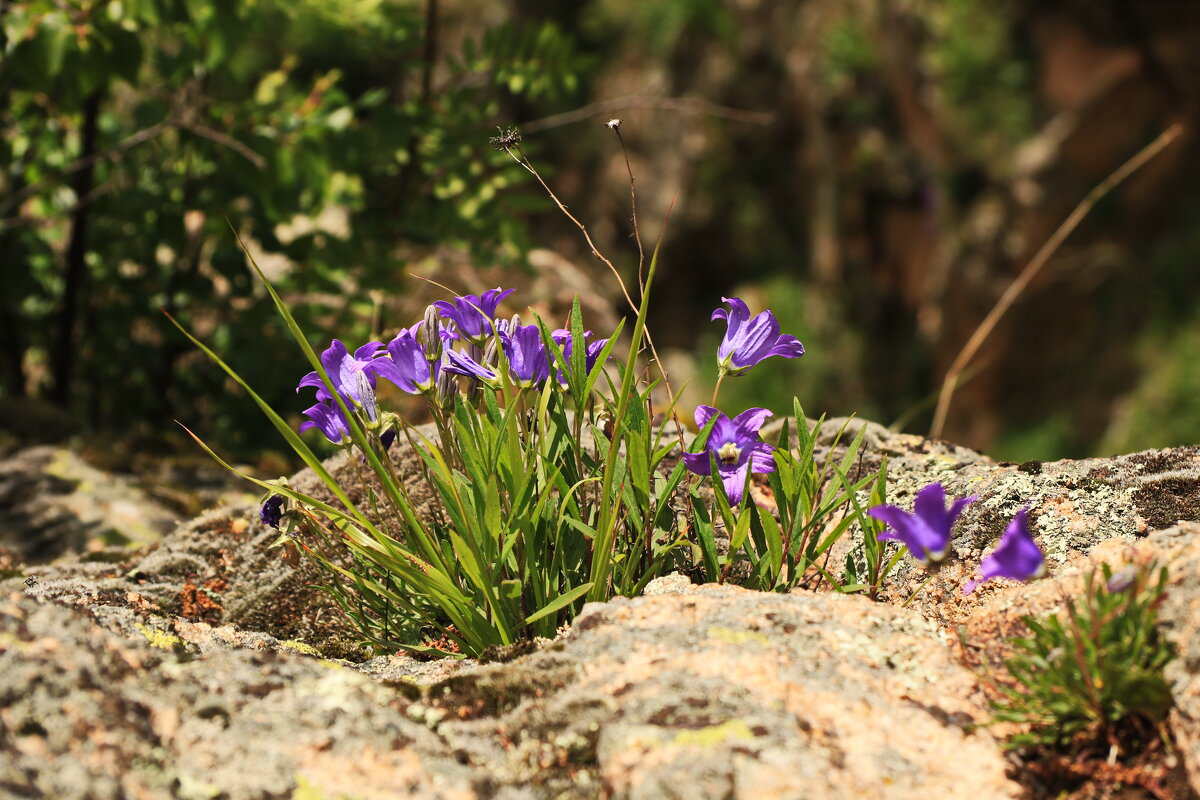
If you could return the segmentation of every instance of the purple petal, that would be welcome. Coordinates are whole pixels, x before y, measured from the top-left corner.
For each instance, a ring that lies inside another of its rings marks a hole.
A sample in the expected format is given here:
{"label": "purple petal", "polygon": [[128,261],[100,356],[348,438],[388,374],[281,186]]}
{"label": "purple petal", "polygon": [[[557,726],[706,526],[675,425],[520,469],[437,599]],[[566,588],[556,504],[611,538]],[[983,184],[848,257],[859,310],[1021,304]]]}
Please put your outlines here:
{"label": "purple petal", "polygon": [[449,363],[445,364],[443,368],[446,372],[477,378],[489,384],[494,383],[498,377],[496,372],[480,364],[461,352],[449,350],[444,353]]}
{"label": "purple petal", "polygon": [[770,311],[763,311],[755,317],[740,331],[732,357],[732,365],[738,369],[747,368],[756,364],[765,358],[779,336],[779,324]]}
{"label": "purple petal", "polygon": [[510,335],[501,337],[501,342],[508,360],[511,372],[517,383],[526,386],[538,383],[546,379],[549,373],[549,363],[545,346],[538,325],[516,326]]}
{"label": "purple petal", "polygon": [[1007,528],[996,550],[981,563],[981,574],[984,580],[1000,577],[1023,581],[1043,575],[1045,566],[1044,556],[1032,538],[1027,522],[1028,508],[1022,508],[1015,516]]}
{"label": "purple petal", "polygon": [[1007,578],[1020,581],[1025,581],[1042,576],[1045,572],[1045,558],[1034,541],[1028,527],[1028,507],[1020,509],[1010,523],[995,551],[981,561],[980,578],[973,580],[964,585],[963,594],[970,594],[978,585],[995,578]]}
{"label": "purple petal", "polygon": [[775,356],[779,356],[787,358],[793,358],[805,355],[805,350],[803,344],[795,337],[789,334],[780,334],[777,339],[773,347],[768,351],[764,357]]}
{"label": "purple petal", "polygon": [[750,467],[752,472],[764,474],[776,471],[776,463],[774,457],[774,448],[765,443],[757,443],[750,452]]}
{"label": "purple petal", "polygon": [[316,371],[313,371],[304,376],[296,387],[297,394],[303,388],[308,387],[312,387],[316,388],[316,399],[319,403],[333,399],[326,387],[324,382]]}
{"label": "purple petal", "polygon": [[702,404],[697,406],[694,412],[694,418],[698,429],[701,430],[707,425],[709,420],[714,416],[722,415],[720,411],[714,407]]}
{"label": "purple petal", "polygon": [[383,343],[376,341],[372,341],[363,345],[355,350],[354,357],[355,361],[369,361],[375,358],[384,347]]}
{"label": "purple petal", "polygon": [[770,410],[762,408],[750,408],[737,415],[732,421],[735,429],[737,438],[739,443],[756,440],[760,429],[767,419],[774,415]]}
{"label": "purple petal", "polygon": [[914,502],[914,511],[915,515],[925,520],[927,524],[936,528],[944,527],[946,522],[945,499],[945,491],[942,483],[932,483],[920,490],[917,495]]}
{"label": "purple petal", "polygon": [[735,466],[718,468],[726,494],[731,505],[737,505],[741,500],[750,464],[746,461]]}
{"label": "purple petal", "polygon": [[706,449],[698,453],[683,453],[682,457],[688,470],[697,475],[710,475],[710,452]]}
{"label": "purple petal", "polygon": [[897,540],[902,542],[908,549],[913,558],[923,564],[941,560],[945,555],[949,546],[949,531],[931,527],[924,518],[907,512],[895,506],[881,505],[868,510],[868,515],[886,522],[895,533],[882,532],[877,538],[884,540]]}

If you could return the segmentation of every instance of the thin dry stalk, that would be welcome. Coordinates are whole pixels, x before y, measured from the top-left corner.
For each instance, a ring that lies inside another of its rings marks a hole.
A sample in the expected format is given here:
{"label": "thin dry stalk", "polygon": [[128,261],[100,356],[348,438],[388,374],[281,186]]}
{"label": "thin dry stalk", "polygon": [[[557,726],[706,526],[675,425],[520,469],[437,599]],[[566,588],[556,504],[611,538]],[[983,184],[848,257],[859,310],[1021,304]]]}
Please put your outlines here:
{"label": "thin dry stalk", "polygon": [[1113,189],[1182,135],[1185,127],[1180,123],[1175,123],[1095,187],[1080,203],[1028,263],[1022,272],[1014,279],[989,313],[978,326],[951,365],[943,381],[934,418],[929,435],[935,438],[941,436],[959,378],[998,323],[1066,239],[1099,201]]}
{"label": "thin dry stalk", "polygon": [[[593,254],[607,266],[616,279],[624,297],[632,311],[636,314],[639,309],[638,304],[634,302],[623,279],[613,263],[599,251],[585,225],[569,211],[529,161],[518,141],[504,144],[504,149],[516,162],[533,175],[564,215],[580,230]],[[674,397],[674,393],[662,362],[658,354],[650,332],[647,327],[644,334],[654,362],[663,378],[665,387],[669,396]],[[643,251],[639,235],[638,238],[639,253]]]}

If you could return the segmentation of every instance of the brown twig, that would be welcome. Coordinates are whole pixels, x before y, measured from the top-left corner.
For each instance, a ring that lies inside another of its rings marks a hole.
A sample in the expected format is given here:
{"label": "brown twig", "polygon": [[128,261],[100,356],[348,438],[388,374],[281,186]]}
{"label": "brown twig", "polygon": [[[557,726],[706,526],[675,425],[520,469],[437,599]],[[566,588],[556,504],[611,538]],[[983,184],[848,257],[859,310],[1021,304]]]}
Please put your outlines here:
{"label": "brown twig", "polygon": [[645,290],[644,281],[644,251],[638,225],[638,219],[636,199],[635,178],[633,174],[626,147],[620,132],[621,120],[615,119],[610,121],[605,125],[610,128],[617,137],[621,148],[630,182],[631,205],[631,221],[635,240],[637,244],[639,257],[637,273],[639,290],[643,294]]}
{"label": "brown twig", "polygon": [[1072,232],[1102,198],[1183,134],[1184,126],[1180,123],[1175,123],[1100,183],[1087,195],[1034,256],[1009,286],[971,336],[951,365],[943,381],[933,422],[930,431],[930,437],[940,437],[947,418],[952,398],[960,376],[1000,320]]}
{"label": "brown twig", "polygon": [[638,108],[650,108],[694,114],[702,114],[750,124],[764,125],[771,124],[776,118],[774,113],[744,110],[721,105],[703,99],[684,97],[675,98],[644,95],[631,95],[623,97],[600,101],[569,111],[522,124],[524,132],[531,133],[586,120],[592,117],[610,115],[620,111]]}
{"label": "brown twig", "polygon": [[[520,146],[519,137],[503,148],[515,161],[532,174],[558,207],[580,230],[593,254],[608,267],[616,279],[624,297],[632,311],[637,315],[640,306],[634,302],[623,279],[613,263],[598,250],[585,225],[569,211],[532,165]],[[646,341],[651,351],[652,358],[664,380],[664,385],[669,396],[673,398],[674,394],[667,374],[658,353],[649,329],[645,328]],[[665,232],[665,225],[660,235],[659,244]],[[672,199],[672,209],[675,204]]]}

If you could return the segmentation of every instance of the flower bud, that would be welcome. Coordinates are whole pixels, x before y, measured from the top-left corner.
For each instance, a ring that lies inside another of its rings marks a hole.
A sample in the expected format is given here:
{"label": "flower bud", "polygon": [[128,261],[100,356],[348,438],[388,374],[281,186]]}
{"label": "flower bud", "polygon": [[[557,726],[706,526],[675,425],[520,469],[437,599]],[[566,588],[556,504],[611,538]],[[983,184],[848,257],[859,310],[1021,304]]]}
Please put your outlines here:
{"label": "flower bud", "polygon": [[423,323],[419,331],[418,340],[424,350],[426,360],[432,363],[437,361],[441,358],[443,347],[442,339],[440,333],[443,323],[436,307],[430,304],[425,311]]}
{"label": "flower bud", "polygon": [[368,420],[373,423],[377,420],[378,413],[375,390],[371,385],[366,373],[360,370],[354,373],[354,379],[358,396],[361,398],[361,406]]}
{"label": "flower bud", "polygon": [[493,370],[499,365],[499,346],[497,338],[493,337],[488,342],[484,349],[479,364]]}
{"label": "flower bud", "polygon": [[455,395],[457,395],[459,387],[458,382],[458,376],[452,373],[447,370],[443,369],[439,373],[436,383],[437,395],[437,399],[441,408],[445,410],[453,408]]}

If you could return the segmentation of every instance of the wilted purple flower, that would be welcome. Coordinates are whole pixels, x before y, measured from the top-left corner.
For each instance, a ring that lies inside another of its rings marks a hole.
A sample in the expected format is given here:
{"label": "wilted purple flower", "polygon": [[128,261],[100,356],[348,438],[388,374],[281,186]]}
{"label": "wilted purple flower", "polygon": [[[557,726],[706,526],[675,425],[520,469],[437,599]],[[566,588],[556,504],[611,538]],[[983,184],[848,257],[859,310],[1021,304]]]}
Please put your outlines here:
{"label": "wilted purple flower", "polygon": [[538,326],[511,324],[500,335],[500,341],[509,364],[510,372],[516,384],[523,387],[535,385],[545,380],[549,374],[549,363],[548,354]]}
{"label": "wilted purple flower", "polygon": [[278,529],[283,514],[282,510],[282,506],[285,500],[284,496],[277,494],[272,494],[262,505],[260,509],[260,520],[265,525]]}
{"label": "wilted purple flower", "polygon": [[968,594],[983,582],[1000,577],[1021,581],[1025,581],[1045,575],[1045,561],[1042,553],[1034,541],[1028,527],[1028,507],[1020,509],[1008,526],[999,544],[993,553],[982,560],[980,570],[981,578],[969,581],[964,587],[963,594]]}
{"label": "wilted purple flower", "polygon": [[431,361],[427,359],[426,349],[412,329],[404,329],[387,344],[387,352],[389,357],[377,359],[374,363],[374,369],[377,375],[393,383],[403,391],[412,394],[423,394],[433,391],[441,365],[437,360]]}
{"label": "wilted purple flower", "polygon": [[948,554],[952,526],[965,507],[979,498],[975,496],[955,500],[949,508],[945,508],[945,489],[939,482],[924,487],[917,495],[912,514],[894,505],[879,505],[869,509],[868,514],[887,523],[892,530],[878,534],[878,539],[900,541],[906,546],[914,559],[926,566],[942,560]]}
{"label": "wilted purple flower", "polygon": [[756,473],[771,473],[776,467],[772,454],[774,448],[758,439],[759,430],[772,412],[762,408],[750,408],[730,420],[725,414],[710,406],[700,404],[695,411],[695,422],[702,430],[715,415],[716,420],[710,432],[705,449],[698,453],[682,453],[688,470],[699,475],[710,475],[710,454],[716,458],[717,466],[727,496],[731,504],[736,504],[741,500],[748,471]]}
{"label": "wilted purple flower", "polygon": [[[385,346],[376,340],[359,347],[352,356],[340,340],[334,339],[326,350],[322,352],[320,360],[334,387],[347,403],[361,405],[364,399],[359,390],[360,385],[355,376],[360,372],[366,374],[370,388],[374,390],[375,382],[376,357]],[[317,391],[316,398],[318,402],[329,402],[332,398],[319,374],[314,370],[303,377],[296,388],[298,393],[303,387],[314,387]]]}
{"label": "wilted purple flower", "polygon": [[484,292],[482,296],[474,295],[460,295],[452,301],[437,301],[433,304],[444,318],[453,321],[460,334],[465,338],[479,344],[492,330],[492,325],[499,302],[516,290],[514,289],[503,290],[498,287]]}
{"label": "wilted purple flower", "polygon": [[729,310],[718,308],[712,313],[711,320],[724,319],[727,323],[727,330],[718,350],[718,360],[719,368],[723,374],[738,375],[768,357],[776,355],[788,358],[794,358],[803,355],[805,351],[801,342],[794,336],[780,333],[778,322],[770,311],[764,311],[751,318],[748,307],[740,298],[721,298],[731,306]]}
{"label": "wilted purple flower", "polygon": [[442,367],[443,372],[466,376],[475,378],[492,388],[500,388],[499,372],[480,363],[466,354],[459,351],[448,350],[443,354],[447,360]]}
{"label": "wilted purple flower", "polygon": [[339,406],[332,403],[326,402],[317,404],[302,412],[310,419],[300,424],[299,431],[303,433],[313,428],[319,429],[333,444],[344,444],[350,440],[349,424]]}

